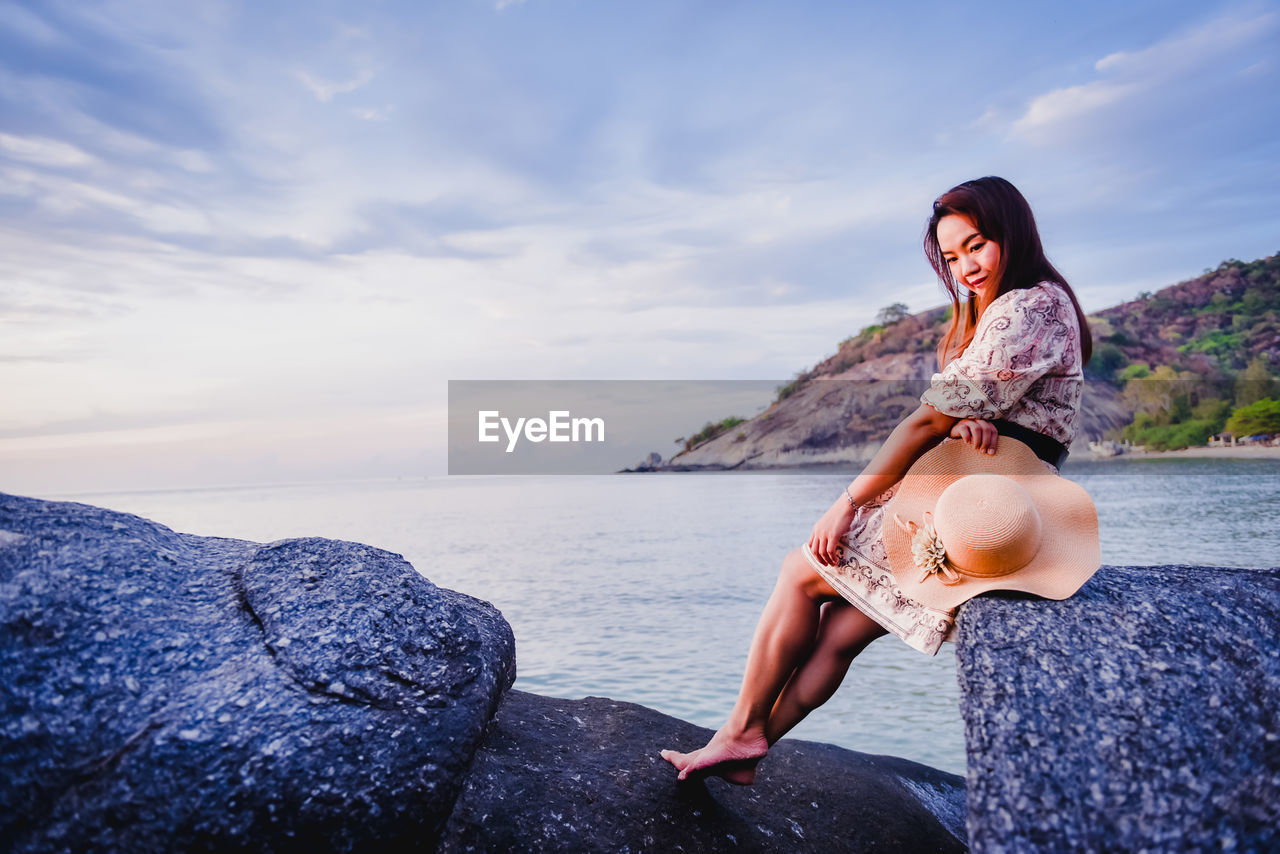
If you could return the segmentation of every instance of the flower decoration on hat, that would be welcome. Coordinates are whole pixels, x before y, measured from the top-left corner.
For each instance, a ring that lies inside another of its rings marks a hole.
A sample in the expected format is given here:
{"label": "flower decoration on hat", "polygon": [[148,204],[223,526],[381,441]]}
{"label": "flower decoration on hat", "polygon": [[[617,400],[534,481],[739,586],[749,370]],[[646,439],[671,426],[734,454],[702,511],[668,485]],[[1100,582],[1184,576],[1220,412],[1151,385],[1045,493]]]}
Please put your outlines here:
{"label": "flower decoration on hat", "polygon": [[911,548],[913,560],[917,567],[922,570],[920,581],[924,581],[932,575],[945,585],[955,585],[963,579],[948,562],[945,547],[935,530],[931,513],[925,511],[922,525],[912,521],[904,522],[898,514],[894,513],[894,522],[911,536]]}

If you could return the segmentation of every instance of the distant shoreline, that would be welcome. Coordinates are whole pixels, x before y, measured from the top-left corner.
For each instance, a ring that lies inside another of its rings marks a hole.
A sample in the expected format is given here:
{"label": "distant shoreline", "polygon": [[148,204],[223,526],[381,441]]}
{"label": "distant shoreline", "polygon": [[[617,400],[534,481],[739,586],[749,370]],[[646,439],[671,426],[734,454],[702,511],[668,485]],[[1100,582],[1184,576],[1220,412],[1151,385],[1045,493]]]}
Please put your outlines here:
{"label": "distant shoreline", "polygon": [[[1068,462],[1102,462],[1159,459],[1231,459],[1280,460],[1280,446],[1237,445],[1222,447],[1201,446],[1169,451],[1127,451],[1114,455],[1099,455],[1089,451],[1077,451],[1072,453]],[[738,474],[770,472],[805,471],[823,472],[848,470],[851,466],[862,467],[868,463],[868,459],[826,459],[819,461],[770,466],[756,465],[729,466],[709,464],[703,465],[664,465],[655,469],[635,468],[622,469],[613,473],[715,473]]]}
{"label": "distant shoreline", "polygon": [[1280,446],[1239,445],[1235,446],[1211,447],[1207,446],[1193,447],[1178,450],[1158,451],[1127,452],[1112,456],[1104,456],[1091,453],[1081,454],[1080,458],[1100,461],[1171,458],[1267,459],[1280,459]]}

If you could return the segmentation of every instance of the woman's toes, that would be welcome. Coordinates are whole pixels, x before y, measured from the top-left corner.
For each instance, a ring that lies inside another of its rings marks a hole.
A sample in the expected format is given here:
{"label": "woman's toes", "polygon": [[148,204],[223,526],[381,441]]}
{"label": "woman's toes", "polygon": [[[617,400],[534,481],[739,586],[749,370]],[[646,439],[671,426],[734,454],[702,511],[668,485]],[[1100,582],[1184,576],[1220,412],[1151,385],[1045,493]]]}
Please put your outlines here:
{"label": "woman's toes", "polygon": [[662,758],[675,766],[678,770],[683,770],[689,763],[690,758],[693,754],[682,753],[669,749],[660,752]]}
{"label": "woman's toes", "polygon": [[718,776],[733,784],[750,785],[756,777],[756,765],[768,753],[768,744],[763,737],[741,740],[718,734],[705,746],[689,753],[682,753],[669,749],[660,751],[661,757],[670,763],[679,771],[677,780],[700,779],[710,776]]}

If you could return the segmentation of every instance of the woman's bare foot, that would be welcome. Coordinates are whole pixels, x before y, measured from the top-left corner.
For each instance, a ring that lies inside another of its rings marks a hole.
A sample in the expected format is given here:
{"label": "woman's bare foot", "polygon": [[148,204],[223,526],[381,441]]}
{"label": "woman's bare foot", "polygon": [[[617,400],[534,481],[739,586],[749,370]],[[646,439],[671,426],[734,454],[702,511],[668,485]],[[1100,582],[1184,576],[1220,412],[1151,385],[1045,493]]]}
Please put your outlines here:
{"label": "woman's bare foot", "polygon": [[689,753],[681,753],[671,750],[663,750],[660,755],[679,770],[678,780],[699,779],[709,776],[718,776],[733,784],[740,785],[749,785],[755,781],[757,763],[767,754],[769,746],[763,734],[736,737],[725,734],[722,730],[714,735],[707,745]]}

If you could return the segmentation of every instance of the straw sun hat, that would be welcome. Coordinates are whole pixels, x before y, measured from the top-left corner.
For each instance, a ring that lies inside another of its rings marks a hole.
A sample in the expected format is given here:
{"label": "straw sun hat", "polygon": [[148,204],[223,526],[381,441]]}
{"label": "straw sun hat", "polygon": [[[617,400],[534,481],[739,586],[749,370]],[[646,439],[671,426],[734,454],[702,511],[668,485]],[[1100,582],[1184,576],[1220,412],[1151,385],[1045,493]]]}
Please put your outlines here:
{"label": "straw sun hat", "polygon": [[994,455],[979,452],[959,439],[947,439],[918,459],[903,478],[897,492],[885,508],[884,541],[895,582],[903,595],[929,607],[949,611],[977,594],[992,590],[1026,591],[1052,600],[1070,597],[1101,566],[1097,514],[1091,498],[1081,486],[1049,471],[1026,443],[1002,435]]}

